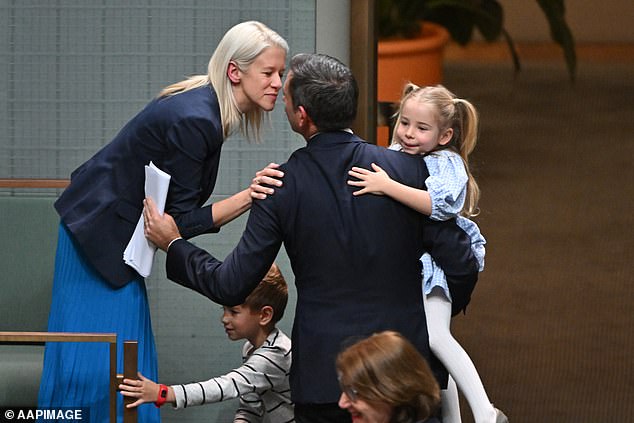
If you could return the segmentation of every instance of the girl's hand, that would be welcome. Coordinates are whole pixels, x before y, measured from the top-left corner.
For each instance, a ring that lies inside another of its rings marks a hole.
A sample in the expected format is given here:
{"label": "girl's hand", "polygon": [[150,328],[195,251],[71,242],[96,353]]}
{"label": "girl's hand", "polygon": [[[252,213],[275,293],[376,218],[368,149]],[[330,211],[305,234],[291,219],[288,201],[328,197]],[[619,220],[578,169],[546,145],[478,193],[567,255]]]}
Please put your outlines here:
{"label": "girl's hand", "polygon": [[128,397],[137,398],[137,401],[125,406],[128,408],[134,408],[144,403],[157,401],[160,385],[146,378],[139,372],[138,374],[139,380],[128,379],[124,379],[122,384],[119,385],[119,389],[122,395]]}
{"label": "girl's hand", "polygon": [[249,188],[251,197],[254,199],[264,199],[269,195],[273,195],[274,189],[270,187],[271,185],[277,187],[282,186],[282,181],[280,180],[284,175],[284,173],[276,169],[281,165],[275,163],[271,163],[264,168],[256,173]]}
{"label": "girl's hand", "polygon": [[347,183],[352,186],[358,187],[362,187],[362,189],[353,192],[353,196],[362,195],[368,193],[378,195],[384,195],[388,186],[392,181],[388,174],[376,164],[372,163],[371,166],[374,171],[358,167],[354,167],[347,173],[351,176],[360,180],[348,180]]}

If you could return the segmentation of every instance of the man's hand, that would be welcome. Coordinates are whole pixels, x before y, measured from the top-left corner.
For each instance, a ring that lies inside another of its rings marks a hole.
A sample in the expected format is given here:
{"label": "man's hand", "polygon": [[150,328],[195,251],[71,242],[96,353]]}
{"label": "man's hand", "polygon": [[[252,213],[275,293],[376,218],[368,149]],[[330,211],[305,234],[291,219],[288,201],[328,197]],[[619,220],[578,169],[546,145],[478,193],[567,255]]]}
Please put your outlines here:
{"label": "man's hand", "polygon": [[144,201],[144,208],[143,212],[144,220],[144,235],[159,248],[165,252],[171,241],[181,237],[174,219],[169,214],[165,213],[160,215],[153,200],[148,196]]}

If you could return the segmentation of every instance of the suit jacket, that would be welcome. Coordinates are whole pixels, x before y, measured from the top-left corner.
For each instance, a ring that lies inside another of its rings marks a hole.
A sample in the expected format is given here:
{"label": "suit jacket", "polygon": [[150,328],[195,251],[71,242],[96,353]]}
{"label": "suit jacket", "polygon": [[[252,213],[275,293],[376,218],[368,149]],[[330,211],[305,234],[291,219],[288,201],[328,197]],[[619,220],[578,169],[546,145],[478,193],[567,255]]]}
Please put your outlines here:
{"label": "suit jacket", "polygon": [[152,161],[162,170],[170,174],[171,178],[165,210],[175,217],[182,235],[188,237],[214,231],[210,206],[201,208],[213,190],[217,175],[223,137],[218,100],[210,85],[153,100],[123,128],[113,140],[71,174],[71,183],[54,204],[63,222],[70,230],[86,258],[106,280],[115,286],[122,286],[139,275],[123,262],[123,252],[130,239],[143,208],[145,171],[143,166]]}
{"label": "suit jacket", "polygon": [[371,195],[356,197],[352,195],[354,189],[346,184],[351,166],[369,167],[374,161],[393,178],[409,185],[422,188],[428,175],[422,158],[392,151],[372,145],[345,131],[318,134],[309,141],[307,147],[297,150],[281,168],[285,173],[283,186],[265,200],[253,202],[246,228],[238,245],[223,262],[185,241],[174,241],[167,254],[167,273],[168,277],[207,296],[217,302],[229,305],[241,303],[262,278],[275,258],[282,243],[286,248],[295,278],[297,299],[292,336],[293,359],[290,378],[292,398],[295,403],[332,403],[338,400],[340,392],[335,372],[335,357],[346,342],[384,330],[396,330],[412,341],[428,360],[442,386],[446,383],[446,372],[430,352],[421,291],[421,254],[428,250],[446,273],[451,284],[473,287],[477,279],[478,267],[471,250],[469,237],[452,221],[436,222],[387,197]]}

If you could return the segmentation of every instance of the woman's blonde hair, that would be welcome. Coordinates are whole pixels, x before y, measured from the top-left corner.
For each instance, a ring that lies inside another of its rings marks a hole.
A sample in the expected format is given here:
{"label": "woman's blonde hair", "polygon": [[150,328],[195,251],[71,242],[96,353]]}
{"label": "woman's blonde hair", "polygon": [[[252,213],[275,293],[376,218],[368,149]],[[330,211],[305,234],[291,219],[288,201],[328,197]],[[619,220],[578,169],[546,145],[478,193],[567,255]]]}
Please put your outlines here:
{"label": "woman's blonde hair", "polygon": [[384,331],[357,342],[339,353],[336,363],[339,379],[342,386],[352,389],[358,397],[370,403],[388,404],[394,410],[390,423],[411,422],[428,419],[436,410],[440,400],[440,390],[436,380],[424,358],[407,339],[397,332],[391,331]]}
{"label": "woman's blonde hair", "polygon": [[446,146],[439,146],[439,149],[446,148],[451,149],[460,155],[463,161],[468,178],[467,187],[467,193],[464,206],[461,214],[469,218],[479,214],[478,204],[480,196],[480,191],[477,183],[470,170],[468,157],[475,148],[477,141],[479,120],[477,110],[468,100],[458,98],[450,91],[441,85],[421,87],[409,82],[404,88],[399,108],[396,114],[396,122],[393,133],[392,143],[399,143],[396,133],[404,104],[409,100],[414,100],[431,105],[436,112],[441,134],[450,128],[454,131],[452,138]]}
{"label": "woman's blonde hair", "polygon": [[216,48],[209,62],[207,75],[195,75],[166,87],[159,93],[159,97],[177,94],[206,85],[210,83],[216,92],[220,107],[223,130],[223,134],[226,138],[239,128],[243,135],[259,141],[261,124],[265,114],[259,107],[255,107],[251,110],[243,114],[239,109],[232,88],[231,82],[227,74],[229,63],[233,62],[244,73],[265,48],[276,47],[283,49],[288,54],[289,48],[287,42],[278,34],[262,23],[257,21],[246,21],[234,26],[226,32]]}

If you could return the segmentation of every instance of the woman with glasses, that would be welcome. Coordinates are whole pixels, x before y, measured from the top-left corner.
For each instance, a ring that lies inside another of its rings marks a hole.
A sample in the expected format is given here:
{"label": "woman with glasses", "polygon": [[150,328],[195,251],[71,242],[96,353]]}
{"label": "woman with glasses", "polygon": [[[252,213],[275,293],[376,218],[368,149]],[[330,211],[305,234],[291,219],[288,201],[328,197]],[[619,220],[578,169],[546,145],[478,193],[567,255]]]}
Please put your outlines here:
{"label": "woman with glasses", "polygon": [[356,423],[439,423],[436,414],[440,400],[439,386],[426,361],[410,342],[397,332],[384,331],[357,342],[339,353],[336,363],[337,370],[342,392],[339,402],[340,407],[347,410]]}

